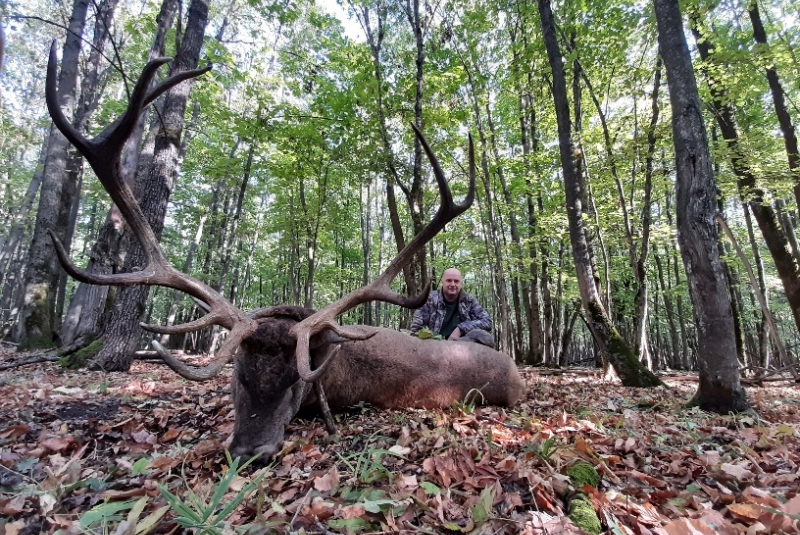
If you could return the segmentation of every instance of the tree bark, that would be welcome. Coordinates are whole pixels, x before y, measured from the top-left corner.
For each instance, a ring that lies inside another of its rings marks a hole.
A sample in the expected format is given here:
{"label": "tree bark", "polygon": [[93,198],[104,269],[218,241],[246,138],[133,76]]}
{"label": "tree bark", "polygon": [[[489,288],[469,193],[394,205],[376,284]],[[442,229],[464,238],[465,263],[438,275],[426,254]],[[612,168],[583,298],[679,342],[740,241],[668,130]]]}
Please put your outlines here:
{"label": "tree bark", "polygon": [[730,300],[720,259],[718,234],[714,219],[716,211],[716,191],[702,109],[677,0],[654,0],[659,44],[667,74],[672,114],[673,141],[675,146],[677,223],[680,248],[686,270],[690,294],[694,308],[694,318],[698,333],[698,352],[699,384],[697,392],[690,402],[702,409],[720,413],[744,411],[750,408],[739,379]]}
{"label": "tree bark", "polygon": [[664,274],[663,264],[659,255],[654,250],[654,259],[656,264],[659,283],[668,321],[671,346],[670,358],[669,362],[672,369],[683,369],[683,364],[679,354],[681,348],[677,332],[674,310],[671,297],[669,292],[670,288],[666,285]]}
{"label": "tree bark", "polygon": [[[66,316],[59,331],[59,336],[64,345],[82,344],[86,345],[96,338],[105,328],[108,318],[109,308],[115,298],[116,290],[107,286],[102,286],[80,283],[69,305]],[[121,269],[125,250],[123,242],[126,225],[117,207],[112,206],[91,249],[86,269],[93,274],[111,274]],[[141,117],[133,134],[126,145],[123,155],[123,175],[128,183],[132,186],[138,164],[144,169],[148,168],[152,157],[155,132],[140,151],[139,145],[143,137],[146,113]],[[158,25],[149,56],[150,60],[164,55],[164,45],[167,32],[172,23],[177,5],[176,0],[163,0],[159,13],[156,19]]]}
{"label": "tree bark", "polygon": [[44,170],[49,142],[49,129],[41,147],[37,168],[27,189],[20,207],[0,250],[0,280],[4,285],[9,278],[16,278],[20,275],[14,270],[8,269],[14,257],[24,233],[26,226],[26,217],[33,205],[44,177]]}
{"label": "tree bark", "polygon": [[[192,84],[190,80],[177,85],[166,93],[161,121],[161,128],[157,136],[152,165],[146,178],[136,185],[135,193],[153,231],[159,240],[162,232],[167,205],[179,168],[180,139],[183,129],[185,110]],[[123,287],[117,294],[106,331],[103,347],[90,365],[109,371],[125,371],[129,369],[141,330],[138,323],[143,313],[149,288],[145,286]],[[170,75],[196,68],[208,19],[208,0],[192,0],[189,7],[185,34],[183,35],[179,50],[170,70]],[[129,270],[140,265],[144,259],[141,247],[136,244],[126,257],[125,270]]]}
{"label": "tree bark", "polygon": [[[423,36],[423,22],[419,0],[405,0],[405,12],[413,34],[415,46],[415,91],[414,118],[415,124],[420,131],[424,131],[422,117],[424,69],[425,54]],[[424,192],[424,184],[422,169],[422,148],[420,140],[414,136],[414,162],[411,188],[405,187],[402,182],[398,182],[408,202],[415,236],[425,227]],[[409,293],[413,295],[418,294],[425,285],[428,277],[426,258],[426,249],[422,248],[410,264],[410,270],[414,280],[414,286],[409,289]]]}
{"label": "tree bark", "polygon": [[[45,168],[33,237],[29,251],[24,293],[24,301],[17,327],[18,351],[24,351],[52,346],[55,297],[60,271],[48,231],[53,231],[60,240],[64,241],[65,229],[57,226],[61,196],[67,170],[69,142],[55,126],[51,124]],[[81,42],[86,20],[88,0],[75,0],[62,53],[61,71],[58,78],[57,97],[67,118],[72,119],[76,105],[75,91],[77,87]]]}
{"label": "tree bark", "polygon": [[[800,157],[795,129],[786,106],[785,94],[776,69],[771,63],[766,66],[766,75],[770,89],[777,118],[783,135],[789,168],[793,174],[793,180],[795,184],[794,191],[798,209],[800,209],[800,176],[797,172],[800,167]],[[768,45],[766,33],[761,19],[757,1],[753,0],[748,7],[748,13],[752,24],[755,41],[767,47]]]}
{"label": "tree bark", "polygon": [[[796,327],[800,332],[800,266],[791,251],[787,234],[781,226],[774,209],[765,199],[765,192],[757,186],[757,180],[740,149],[738,131],[733,110],[726,97],[721,81],[708,79],[712,98],[711,105],[718,125],[729,150],[731,164],[737,179],[737,185],[742,201],[748,203],[772,257],[777,271],[783,285],[785,294],[791,308]],[[694,18],[692,25],[697,41],[697,46],[703,61],[713,61],[713,46],[708,35],[700,35],[699,22]]]}
{"label": "tree bark", "polygon": [[[399,184],[400,180],[388,130],[383,98],[383,88],[384,82],[381,61],[381,55],[384,32],[383,26],[386,14],[386,5],[379,5],[376,14],[377,34],[373,30],[369,8],[363,5],[360,12],[360,20],[367,36],[367,41],[372,53],[376,83],[377,103],[377,110],[381,137],[386,165],[388,171],[386,179],[386,194],[391,226],[397,251],[401,251],[407,245],[399,215],[394,185]],[[403,272],[407,290],[412,294],[415,289],[415,278],[410,266],[403,266]],[[411,318],[406,313],[403,318]]]}
{"label": "tree bark", "polygon": [[582,218],[582,193],[579,179],[576,173],[564,68],[558,44],[555,25],[549,0],[538,0],[544,38],[553,75],[553,95],[557,118],[561,159],[566,196],[569,231],[581,300],[595,340],[607,355],[624,386],[655,386],[663,384],[658,378],[640,364],[637,358],[613,326],[601,301],[592,270],[589,246]]}

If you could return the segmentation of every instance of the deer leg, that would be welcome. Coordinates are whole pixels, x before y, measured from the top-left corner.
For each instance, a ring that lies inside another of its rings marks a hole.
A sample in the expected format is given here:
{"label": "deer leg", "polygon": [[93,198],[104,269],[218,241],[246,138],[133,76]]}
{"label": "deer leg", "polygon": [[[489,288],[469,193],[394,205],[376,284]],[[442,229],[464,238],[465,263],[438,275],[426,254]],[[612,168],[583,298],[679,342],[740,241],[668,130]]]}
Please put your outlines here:
{"label": "deer leg", "polygon": [[314,381],[314,387],[319,403],[325,425],[329,434],[334,435],[338,434],[338,431],[334,422],[330,408],[325,395],[321,380]]}

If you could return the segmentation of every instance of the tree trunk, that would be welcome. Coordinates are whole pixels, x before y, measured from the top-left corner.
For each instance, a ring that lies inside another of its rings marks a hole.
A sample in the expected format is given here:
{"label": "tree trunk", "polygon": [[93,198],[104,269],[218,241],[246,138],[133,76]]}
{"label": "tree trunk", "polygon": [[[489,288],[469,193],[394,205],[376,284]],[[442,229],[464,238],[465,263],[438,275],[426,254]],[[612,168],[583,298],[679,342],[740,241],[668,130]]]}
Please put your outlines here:
{"label": "tree trunk", "polygon": [[17,249],[25,228],[26,217],[32,207],[40,188],[43,179],[47,153],[47,148],[49,144],[49,129],[41,147],[37,168],[27,189],[14,221],[10,226],[9,232],[5,237],[0,248],[0,279],[4,279],[15,273],[7,269]]}
{"label": "tree trunk", "polygon": [[[757,180],[739,147],[739,137],[734,114],[719,80],[708,79],[712,97],[711,105],[718,125],[729,150],[731,163],[734,173],[737,177],[737,185],[742,201],[749,204],[766,244],[769,249],[779,276],[783,284],[785,295],[792,311],[796,327],[800,332],[800,268],[794,255],[790,253],[789,240],[772,207],[765,199],[765,192],[757,186]],[[707,35],[700,36],[698,20],[693,19],[693,30],[697,39],[697,46],[703,61],[712,61],[713,47]]]}
{"label": "tree trunk", "polygon": [[[794,172],[800,168],[800,157],[795,129],[786,106],[785,94],[775,67],[771,64],[766,67],[766,75],[769,85],[777,118],[782,132],[790,171]],[[751,1],[748,6],[748,13],[752,24],[755,42],[768,47],[767,38],[760,15],[757,1]],[[800,177],[795,174],[794,179],[795,184],[794,191],[798,209],[800,209]]]}
{"label": "tree trunk", "polygon": [[[33,237],[29,252],[24,293],[24,301],[17,327],[18,350],[22,351],[52,346],[55,297],[60,271],[48,231],[52,231],[63,242],[66,229],[57,227],[62,190],[67,171],[69,142],[55,126],[51,124],[45,168]],[[72,120],[76,105],[75,91],[77,87],[81,41],[86,19],[88,0],[75,0],[62,53],[61,71],[58,78],[57,96],[66,117]]]}
{"label": "tree trunk", "polygon": [[[152,165],[146,179],[136,185],[137,198],[157,238],[161,237],[167,205],[179,167],[180,138],[183,128],[186,105],[192,84],[190,80],[177,85],[166,93],[161,121],[162,127],[157,136]],[[138,323],[144,310],[148,291],[146,286],[123,287],[118,293],[110,316],[103,347],[92,362],[92,366],[106,370],[125,371],[129,369],[141,329]],[[208,19],[208,0],[192,0],[188,10],[186,29],[177,55],[170,71],[170,75],[196,68],[203,41],[204,32]],[[144,259],[141,248],[136,244],[128,254],[125,264],[126,271],[140,265]]]}
{"label": "tree trunk", "polygon": [[[387,125],[383,99],[383,88],[384,82],[381,61],[382,44],[384,36],[383,24],[386,16],[386,7],[383,5],[378,7],[376,15],[377,33],[373,32],[369,9],[363,5],[361,9],[360,16],[367,35],[367,40],[372,53],[376,83],[377,99],[377,110],[385,160],[388,171],[386,179],[386,193],[391,225],[396,247],[398,252],[404,248],[406,243],[399,215],[394,185],[400,183]],[[403,272],[407,290],[411,294],[416,289],[414,275],[410,266],[403,266]],[[403,318],[410,318],[410,314],[404,314]],[[406,326],[403,321],[401,326]]]}
{"label": "tree trunk", "polygon": [[592,270],[589,246],[582,218],[582,202],[583,194],[575,168],[573,147],[565,77],[562,60],[557,40],[556,29],[549,0],[538,0],[544,38],[553,75],[553,93],[558,125],[560,151],[566,196],[569,230],[581,299],[590,326],[597,343],[606,354],[622,382],[626,386],[654,386],[663,384],[658,378],[640,364],[637,358],[613,326],[600,299]]}
{"label": "tree trunk", "polygon": [[[405,12],[414,37],[415,47],[415,90],[414,121],[416,126],[420,131],[424,131],[422,117],[423,95],[423,69],[425,60],[423,34],[423,23],[419,0],[405,0]],[[408,203],[413,225],[414,235],[418,234],[425,226],[424,193],[424,183],[422,171],[422,148],[420,140],[414,136],[414,159],[412,183],[410,188],[404,187],[403,182],[398,182],[406,197]],[[411,295],[418,294],[425,285],[428,277],[426,261],[426,249],[422,248],[417,255],[410,263],[410,270],[414,280],[414,285],[408,290]]]}
{"label": "tree trunk", "polygon": [[491,184],[491,177],[488,162],[488,146],[476,86],[474,82],[472,69],[462,57],[462,63],[467,75],[480,143],[481,165],[481,181],[484,187],[485,199],[487,214],[488,238],[492,246],[490,255],[493,259],[492,277],[499,321],[496,327],[496,336],[499,349],[512,353],[511,336],[508,315],[509,309],[507,292],[506,290],[499,231],[497,225],[492,197]]}
{"label": "tree trunk", "polygon": [[511,276],[512,298],[515,316],[516,331],[509,336],[514,342],[515,350],[514,354],[518,360],[522,362],[523,348],[522,336],[523,332],[521,312],[523,307],[520,301],[520,275],[522,263],[522,253],[521,240],[511,195],[505,176],[504,169],[500,163],[500,155],[497,145],[497,136],[491,114],[490,108],[487,103],[486,110],[487,123],[489,127],[491,152],[496,162],[496,172],[501,185],[503,196],[509,215],[510,230],[512,241],[511,255],[512,259],[511,266]]}
{"label": "tree trunk", "polygon": [[[360,231],[363,254],[362,283],[366,287],[370,281],[371,250],[372,238],[371,188],[368,182],[365,189],[362,185],[359,196],[360,210]],[[373,325],[372,310],[372,302],[367,302],[362,305],[362,310],[361,323],[367,325]]]}
{"label": "tree trunk", "polygon": [[674,311],[671,297],[669,292],[670,288],[666,285],[665,281],[663,265],[660,256],[654,250],[654,259],[656,263],[658,278],[665,310],[667,315],[671,345],[671,352],[670,367],[674,369],[682,369],[682,360],[679,353],[680,347],[677,331]]}
{"label": "tree trunk", "polygon": [[[769,288],[767,287],[763,262],[759,245],[756,239],[753,227],[751,215],[747,205],[742,206],[746,225],[749,243],[753,256],[753,262],[756,266],[756,270],[758,283],[758,288],[764,298],[764,309],[769,310]],[[770,347],[769,343],[770,329],[765,312],[763,310],[760,314],[756,313],[756,320],[759,324],[758,331],[758,345],[759,363],[762,367],[767,368],[769,364],[770,357],[769,352]]]}
{"label": "tree trunk", "polygon": [[694,307],[694,317],[698,332],[699,387],[691,402],[702,409],[725,414],[732,411],[748,411],[749,405],[739,379],[731,307],[718,249],[718,234],[714,219],[716,208],[716,191],[702,110],[677,0],[654,0],[658,29],[658,39],[667,74],[672,114],[673,141],[675,146],[677,223],[680,247],[686,270],[690,294]]}
{"label": "tree trunk", "polygon": [[[64,345],[80,344],[85,345],[96,339],[105,328],[110,307],[117,292],[109,287],[80,283],[69,305],[67,313],[59,331],[59,336]],[[86,270],[94,274],[110,274],[120,270],[125,250],[123,241],[126,225],[117,207],[112,206],[98,234],[97,240],[92,246]],[[147,169],[152,158],[155,132],[141,150],[143,158],[140,158],[140,144],[144,131],[146,112],[139,120],[133,134],[126,145],[123,155],[123,175],[130,186],[133,182],[138,164]],[[164,43],[167,32],[172,23],[177,4],[176,0],[163,0],[159,14],[156,19],[158,24],[156,34],[149,56],[151,60],[164,55]]]}

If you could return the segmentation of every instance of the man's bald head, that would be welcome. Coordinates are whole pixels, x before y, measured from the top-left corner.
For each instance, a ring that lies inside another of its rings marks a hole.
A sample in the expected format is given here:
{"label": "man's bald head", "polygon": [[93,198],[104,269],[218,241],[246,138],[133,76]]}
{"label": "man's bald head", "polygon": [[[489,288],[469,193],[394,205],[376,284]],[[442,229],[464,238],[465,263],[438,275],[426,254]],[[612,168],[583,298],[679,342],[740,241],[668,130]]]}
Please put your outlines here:
{"label": "man's bald head", "polygon": [[450,268],[445,270],[442,276],[441,286],[443,294],[446,300],[452,302],[456,300],[463,286],[463,281],[461,273],[458,269]]}

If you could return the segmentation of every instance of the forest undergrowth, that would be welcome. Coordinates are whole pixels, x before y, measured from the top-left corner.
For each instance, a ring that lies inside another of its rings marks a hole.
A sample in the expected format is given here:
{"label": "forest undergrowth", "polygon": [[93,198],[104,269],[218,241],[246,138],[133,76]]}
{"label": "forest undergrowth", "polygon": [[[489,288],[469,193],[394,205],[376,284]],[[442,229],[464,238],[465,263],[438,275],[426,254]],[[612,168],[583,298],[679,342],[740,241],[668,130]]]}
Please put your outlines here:
{"label": "forest undergrowth", "polygon": [[[746,388],[757,415],[715,415],[683,407],[697,386],[691,375],[663,375],[667,388],[633,389],[602,381],[596,370],[522,369],[528,395],[512,408],[483,407],[471,400],[447,410],[379,410],[365,405],[336,416],[340,435],[328,436],[321,420],[294,420],[288,430],[283,450],[267,466],[243,465],[226,457],[224,442],[232,430],[234,418],[229,385],[224,376],[204,383],[187,382],[160,363],[135,362],[130,374],[65,370],[50,362],[23,366],[0,373],[0,534],[67,533],[242,533],[505,533],[722,534],[799,533],[800,517],[800,388],[789,380]],[[590,520],[583,519],[575,498],[580,496],[595,511]],[[589,463],[600,476],[576,477],[576,467]],[[0,362],[9,363],[27,356],[2,348]]]}

